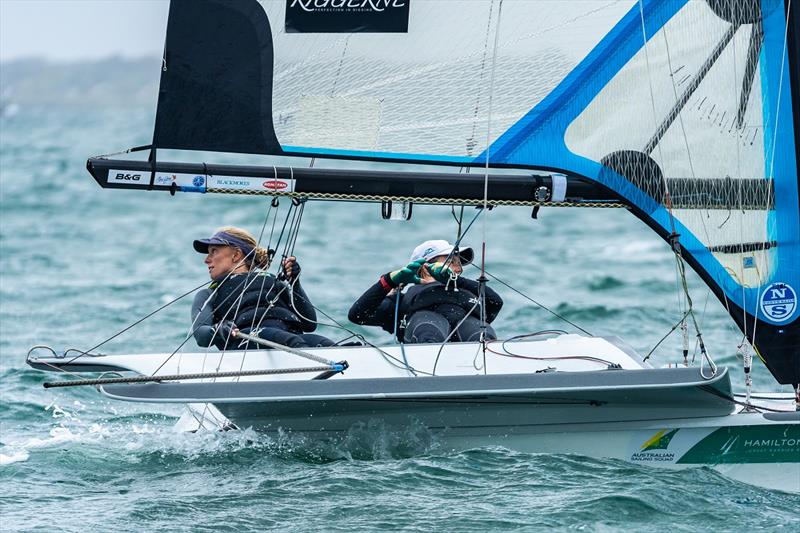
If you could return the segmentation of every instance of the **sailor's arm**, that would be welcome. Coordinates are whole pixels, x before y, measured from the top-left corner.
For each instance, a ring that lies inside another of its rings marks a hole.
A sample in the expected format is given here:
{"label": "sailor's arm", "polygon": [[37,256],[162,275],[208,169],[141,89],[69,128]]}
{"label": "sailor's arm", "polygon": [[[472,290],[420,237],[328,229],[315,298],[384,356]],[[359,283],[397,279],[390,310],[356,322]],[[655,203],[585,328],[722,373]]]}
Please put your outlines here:
{"label": "sailor's arm", "polygon": [[[491,323],[498,315],[503,305],[503,301],[499,294],[486,284],[485,288],[486,314],[487,322]],[[465,278],[459,278],[457,283],[459,287],[469,291],[476,295],[480,295],[480,284],[478,281]]]}
{"label": "sailor's arm", "polygon": [[497,316],[503,305],[503,301],[499,294],[487,285],[485,288],[486,312],[487,322],[492,323]]}
{"label": "sailor's arm", "polygon": [[315,330],[317,326],[317,317],[316,312],[307,295],[301,285],[299,276],[301,272],[301,268],[295,256],[287,256],[282,263],[283,273],[288,285],[288,293],[290,300],[290,304],[300,320],[300,327],[303,332],[311,332]]}
{"label": "sailor's arm", "polygon": [[202,289],[196,293],[191,307],[192,331],[194,337],[198,345],[202,347],[207,347],[211,345],[214,336],[213,315],[213,310],[211,305],[205,305],[212,293],[211,289]]}
{"label": "sailor's arm", "polygon": [[365,291],[351,307],[348,318],[351,322],[362,325],[379,326],[386,330],[391,332],[395,319],[395,312],[394,297],[388,297],[389,293],[398,287],[388,274],[384,274],[379,280]]}

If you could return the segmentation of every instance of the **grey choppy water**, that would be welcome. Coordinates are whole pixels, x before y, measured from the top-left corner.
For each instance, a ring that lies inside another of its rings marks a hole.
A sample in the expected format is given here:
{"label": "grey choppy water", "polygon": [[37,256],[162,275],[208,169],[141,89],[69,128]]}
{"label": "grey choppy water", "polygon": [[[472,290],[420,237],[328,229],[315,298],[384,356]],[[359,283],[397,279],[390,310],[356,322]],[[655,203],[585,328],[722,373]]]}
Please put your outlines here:
{"label": "grey choppy water", "polygon": [[[204,280],[202,257],[191,249],[191,240],[227,223],[260,229],[267,204],[264,199],[101,190],[84,170],[86,156],[147,143],[152,126],[150,110],[90,114],[77,111],[27,110],[3,121],[0,130],[0,400],[0,528],[12,530],[310,530],[538,530],[561,528],[601,531],[622,529],[725,530],[797,528],[800,497],[739,484],[706,469],[668,471],[580,457],[521,454],[501,448],[483,448],[455,454],[440,451],[434,438],[415,427],[399,432],[373,425],[355,428],[343,444],[327,445],[288,438],[274,440],[247,431],[208,435],[179,434],[171,428],[180,412],[166,407],[110,402],[92,390],[44,390],[40,385],[49,376],[26,368],[23,355],[32,344],[87,348]],[[488,216],[488,269],[593,333],[618,334],[640,351],[648,351],[679,317],[673,263],[667,246],[628,213],[609,210],[544,209],[534,221],[527,209],[503,208]],[[416,206],[411,223],[382,221],[376,205],[315,203],[308,205],[297,247],[309,291],[318,305],[341,320],[351,303],[381,272],[403,263],[413,245],[431,236],[452,238],[456,231],[448,208]],[[181,301],[103,348],[105,352],[156,352],[173,349],[185,334],[189,303]],[[693,276],[694,301],[702,310],[706,341],[718,363],[739,366],[734,353],[739,336],[722,307]],[[504,336],[566,325],[507,289],[497,288],[507,302],[496,328]],[[676,360],[681,340],[669,339],[654,355],[656,363]],[[754,383],[761,390],[781,390],[758,363]],[[465,243],[479,244],[482,228],[476,224]],[[363,330],[374,341],[389,342],[382,332]]]}

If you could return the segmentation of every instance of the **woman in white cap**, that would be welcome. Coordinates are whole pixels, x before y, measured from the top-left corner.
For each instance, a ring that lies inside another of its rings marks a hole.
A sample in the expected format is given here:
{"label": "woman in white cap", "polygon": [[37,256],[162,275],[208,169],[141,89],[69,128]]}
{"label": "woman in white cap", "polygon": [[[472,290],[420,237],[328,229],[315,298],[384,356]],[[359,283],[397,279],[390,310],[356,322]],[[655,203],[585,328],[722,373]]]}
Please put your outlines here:
{"label": "woman in white cap", "polygon": [[[440,343],[446,341],[474,342],[480,339],[481,331],[485,330],[487,339],[496,339],[496,334],[490,326],[482,324],[479,296],[480,288],[479,282],[461,277],[462,266],[470,263],[475,255],[470,247],[458,249],[445,240],[428,240],[414,248],[408,266],[385,274],[354,303],[349,312],[349,320],[357,324],[382,327],[387,332],[396,334],[401,343]],[[492,323],[504,303],[499,295],[489,287],[485,287],[485,315],[487,323]],[[403,292],[404,285],[409,287]]]}
{"label": "woman in white cap", "polygon": [[195,251],[206,254],[205,262],[212,282],[209,287],[198,292],[192,305],[193,335],[200,346],[214,345],[221,349],[258,349],[258,345],[230,337],[234,329],[291,347],[329,346],[335,344],[329,338],[309,333],[316,329],[316,312],[299,282],[300,267],[293,255],[283,261],[282,280],[266,272],[271,260],[270,252],[259,246],[253,236],[244,229],[233,227],[219,228],[211,238],[195,240],[193,244]]}

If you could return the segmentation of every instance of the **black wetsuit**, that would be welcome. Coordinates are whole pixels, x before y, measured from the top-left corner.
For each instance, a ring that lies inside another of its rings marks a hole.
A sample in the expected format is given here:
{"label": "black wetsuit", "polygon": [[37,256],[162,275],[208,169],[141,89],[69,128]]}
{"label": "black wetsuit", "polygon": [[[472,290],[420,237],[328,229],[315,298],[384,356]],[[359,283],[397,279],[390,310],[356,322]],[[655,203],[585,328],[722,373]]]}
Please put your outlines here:
{"label": "black wetsuit", "polygon": [[[478,341],[482,327],[478,302],[479,286],[478,281],[462,278],[457,279],[458,293],[438,282],[411,286],[407,292],[399,295],[399,317],[396,321],[395,311],[398,307],[398,293],[388,294],[397,286],[386,273],[352,305],[348,317],[351,322],[363,325],[379,326],[389,333],[394,333],[397,327],[399,340],[409,343],[443,342],[459,323],[458,330],[450,337],[449,341]],[[495,319],[503,304],[501,297],[487,285],[485,289],[486,303],[486,319],[489,324]],[[486,325],[486,338],[497,338],[492,328]]]}
{"label": "black wetsuit", "polygon": [[241,332],[257,335],[261,338],[292,347],[330,346],[334,344],[329,338],[309,333],[316,329],[316,313],[299,281],[295,282],[293,286],[277,279],[274,275],[263,273],[246,273],[229,276],[218,282],[214,281],[209,287],[198,292],[195,297],[191,313],[194,326],[193,336],[201,347],[213,344],[220,349],[259,349],[261,345],[237,339],[227,339],[217,325],[223,322],[233,322]]}

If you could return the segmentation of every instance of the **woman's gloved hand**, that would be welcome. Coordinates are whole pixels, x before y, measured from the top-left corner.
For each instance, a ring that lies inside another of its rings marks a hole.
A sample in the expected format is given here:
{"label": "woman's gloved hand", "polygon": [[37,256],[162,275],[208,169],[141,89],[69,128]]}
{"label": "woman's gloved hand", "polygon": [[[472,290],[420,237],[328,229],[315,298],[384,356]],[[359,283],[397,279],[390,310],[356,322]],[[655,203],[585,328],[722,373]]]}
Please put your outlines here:
{"label": "woman's gloved hand", "polygon": [[291,282],[295,280],[300,274],[301,268],[295,256],[289,256],[282,262],[283,272],[284,277],[287,281]]}
{"label": "woman's gloved hand", "polygon": [[217,325],[217,335],[226,340],[233,336],[234,332],[238,332],[238,328],[234,322],[230,320],[225,320]]}
{"label": "woman's gloved hand", "polygon": [[426,265],[427,270],[434,279],[442,283],[446,283],[450,280],[453,275],[453,271],[443,262],[439,262],[435,263]]}
{"label": "woman's gloved hand", "polygon": [[393,283],[398,285],[407,284],[415,284],[420,282],[420,278],[418,272],[425,263],[425,259],[419,259],[419,260],[411,262],[403,268],[390,272],[389,277]]}

